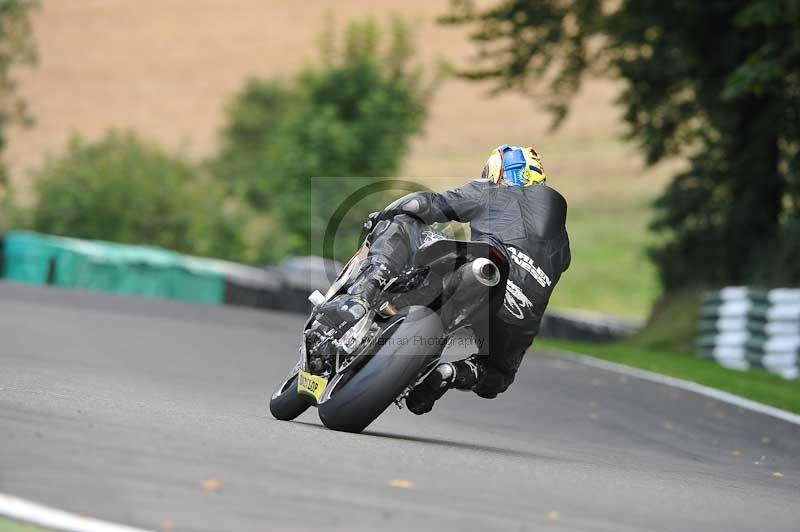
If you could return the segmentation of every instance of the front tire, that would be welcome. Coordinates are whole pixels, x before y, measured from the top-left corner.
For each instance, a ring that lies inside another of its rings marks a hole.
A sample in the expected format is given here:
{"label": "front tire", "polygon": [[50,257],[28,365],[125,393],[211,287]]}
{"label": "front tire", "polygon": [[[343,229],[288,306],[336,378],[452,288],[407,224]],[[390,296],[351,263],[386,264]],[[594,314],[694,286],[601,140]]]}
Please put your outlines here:
{"label": "front tire", "polygon": [[272,396],[269,404],[270,412],[275,419],[285,421],[289,421],[294,419],[310,407],[309,401],[297,392],[297,374],[296,372],[286,380]]}
{"label": "front tire", "polygon": [[335,389],[329,399],[318,406],[319,417],[325,426],[333,430],[357,433],[362,431],[382,413],[420,374],[432,358],[440,355],[444,347],[442,340],[443,325],[438,315],[426,307],[417,306],[409,308],[404,320],[365,365],[345,383]]}

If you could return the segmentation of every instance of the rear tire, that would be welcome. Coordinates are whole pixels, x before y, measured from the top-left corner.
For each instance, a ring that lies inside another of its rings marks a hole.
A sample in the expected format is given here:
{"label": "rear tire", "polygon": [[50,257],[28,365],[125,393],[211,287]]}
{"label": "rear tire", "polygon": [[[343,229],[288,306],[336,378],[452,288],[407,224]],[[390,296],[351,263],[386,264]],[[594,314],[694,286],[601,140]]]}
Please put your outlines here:
{"label": "rear tire", "polygon": [[362,431],[382,413],[419,375],[433,357],[440,355],[444,347],[442,340],[443,326],[438,315],[426,307],[416,306],[410,308],[404,320],[365,365],[345,383],[335,389],[329,399],[318,406],[319,417],[324,425],[333,430],[357,433]]}
{"label": "rear tire", "polygon": [[270,402],[270,412],[275,419],[286,421],[292,420],[301,414],[311,406],[309,401],[297,392],[297,373],[285,382],[272,396]]}

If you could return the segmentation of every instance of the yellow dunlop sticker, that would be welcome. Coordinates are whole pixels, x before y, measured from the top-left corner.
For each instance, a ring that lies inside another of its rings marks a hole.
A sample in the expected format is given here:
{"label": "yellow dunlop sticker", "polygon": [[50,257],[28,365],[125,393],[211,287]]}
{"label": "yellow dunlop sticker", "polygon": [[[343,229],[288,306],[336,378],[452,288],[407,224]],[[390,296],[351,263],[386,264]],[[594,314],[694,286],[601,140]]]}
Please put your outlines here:
{"label": "yellow dunlop sticker", "polygon": [[298,372],[297,389],[298,393],[312,395],[318,403],[327,386],[328,382],[325,378],[311,374],[302,370]]}

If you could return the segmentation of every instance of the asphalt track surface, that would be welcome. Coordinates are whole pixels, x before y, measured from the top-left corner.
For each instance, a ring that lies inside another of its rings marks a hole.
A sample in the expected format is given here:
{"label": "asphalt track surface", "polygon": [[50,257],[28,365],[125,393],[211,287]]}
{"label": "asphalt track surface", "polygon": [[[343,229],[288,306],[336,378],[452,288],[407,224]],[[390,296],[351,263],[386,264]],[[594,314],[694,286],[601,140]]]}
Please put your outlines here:
{"label": "asphalt track surface", "polygon": [[550,356],[528,356],[511,391],[490,402],[459,391],[448,394],[431,414],[419,418],[393,407],[361,435],[338,433],[323,428],[312,408],[295,422],[277,422],[268,415],[267,401],[272,389],[294,363],[301,317],[267,312],[198,306],[0,284],[0,491],[80,514],[156,530],[459,530],[706,531],[800,530],[800,427],[701,396]]}

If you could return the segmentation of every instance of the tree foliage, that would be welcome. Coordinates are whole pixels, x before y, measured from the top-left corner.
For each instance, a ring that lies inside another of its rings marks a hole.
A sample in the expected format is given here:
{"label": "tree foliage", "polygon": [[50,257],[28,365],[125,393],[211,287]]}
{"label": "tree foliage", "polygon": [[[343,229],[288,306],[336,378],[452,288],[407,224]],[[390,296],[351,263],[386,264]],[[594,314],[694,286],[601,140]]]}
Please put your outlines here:
{"label": "tree foliage", "polygon": [[[355,190],[379,177],[390,176],[397,172],[413,135],[422,130],[430,87],[424,83],[422,70],[412,64],[413,51],[408,26],[396,18],[385,31],[373,21],[357,22],[348,25],[340,43],[330,29],[323,37],[323,62],[307,68],[291,80],[251,79],[229,105],[220,154],[212,164],[215,173],[256,209],[269,215],[271,226],[264,251],[267,260],[284,253],[319,253],[316,239],[328,224],[331,211]],[[383,207],[387,196],[379,194],[348,212],[342,246],[352,248],[357,229],[369,211]]]}
{"label": "tree foliage", "polygon": [[[0,0],[0,155],[4,151],[6,144],[6,131],[9,125],[16,123],[21,124],[29,124],[32,120],[27,110],[25,102],[16,92],[17,83],[12,73],[17,66],[34,64],[36,60],[36,53],[31,31],[30,16],[31,11],[38,6],[38,1],[26,0]],[[8,216],[12,209],[6,166],[0,161],[0,229],[8,223]]]}
{"label": "tree foliage", "polygon": [[466,0],[456,0],[443,22],[471,26],[479,51],[476,66],[460,73],[467,78],[496,80],[496,90],[543,91],[535,96],[552,110],[557,124],[563,117],[586,72],[621,78],[625,87],[619,99],[631,139],[637,142],[650,164],[672,156],[688,157],[690,169],[676,176],[656,204],[657,214],[651,228],[665,236],[663,244],[652,250],[665,288],[697,283],[722,284],[753,282],[800,283],[800,231],[800,0],[684,0],[668,2],[657,0],[623,0],[614,3],[601,0],[505,0],[488,9],[476,9]]}
{"label": "tree foliage", "polygon": [[239,219],[225,207],[224,189],[201,175],[193,165],[180,157],[169,153],[129,132],[111,131],[97,142],[89,142],[74,136],[63,154],[50,158],[34,175],[35,190],[38,200],[29,214],[31,228],[46,233],[84,238],[109,240],[122,243],[156,245],[187,253],[231,259],[241,259],[243,245]]}
{"label": "tree foliage", "polygon": [[12,74],[14,68],[19,65],[30,65],[36,61],[36,53],[31,31],[30,14],[33,9],[38,6],[38,1],[26,0],[1,0],[0,5],[0,153],[6,145],[5,130],[8,125],[15,122],[25,122],[30,120],[24,100],[16,94],[17,83]]}

